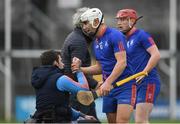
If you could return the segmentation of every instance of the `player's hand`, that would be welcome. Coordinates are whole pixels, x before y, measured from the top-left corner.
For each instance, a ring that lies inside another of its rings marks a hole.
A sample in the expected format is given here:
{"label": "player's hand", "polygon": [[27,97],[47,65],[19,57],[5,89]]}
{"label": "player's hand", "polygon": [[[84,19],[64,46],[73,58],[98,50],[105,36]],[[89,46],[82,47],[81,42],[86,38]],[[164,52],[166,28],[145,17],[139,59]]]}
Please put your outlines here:
{"label": "player's hand", "polygon": [[112,89],[112,85],[108,82],[105,81],[101,86],[100,89],[100,94],[101,96],[105,96],[109,94],[110,90]]}
{"label": "player's hand", "polygon": [[93,116],[85,115],[84,118],[88,120],[98,120]]}
{"label": "player's hand", "polygon": [[72,59],[71,69],[73,73],[74,73],[80,70],[81,64],[81,60],[79,58],[75,57]]}
{"label": "player's hand", "polygon": [[103,83],[103,81],[102,81],[98,82],[98,83],[94,90],[96,90],[100,88]]}
{"label": "player's hand", "polygon": [[139,83],[137,84],[141,83],[145,76],[144,75],[136,78],[136,83]]}

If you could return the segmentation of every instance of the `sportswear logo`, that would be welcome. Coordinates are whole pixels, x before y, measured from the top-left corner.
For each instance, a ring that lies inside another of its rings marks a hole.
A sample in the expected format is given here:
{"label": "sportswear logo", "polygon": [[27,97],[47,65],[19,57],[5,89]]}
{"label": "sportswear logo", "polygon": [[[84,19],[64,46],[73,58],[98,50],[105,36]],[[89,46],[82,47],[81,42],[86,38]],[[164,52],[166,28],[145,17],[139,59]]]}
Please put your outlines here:
{"label": "sportswear logo", "polygon": [[152,94],[148,94],[148,98],[151,99],[152,98]]}
{"label": "sportswear logo", "polygon": [[96,49],[100,48],[99,47],[99,45],[96,45]]}
{"label": "sportswear logo", "polygon": [[103,47],[103,43],[101,42],[100,42],[96,45],[96,49],[100,48],[102,51]]}
{"label": "sportswear logo", "polygon": [[134,39],[131,40],[127,42],[127,46],[128,48],[134,44]]}
{"label": "sportswear logo", "polygon": [[[102,41],[104,42],[100,41],[98,44],[97,42],[96,49],[100,48],[101,50],[105,47],[108,47],[109,46],[108,41]],[[103,45],[103,43],[104,43],[104,44]]]}
{"label": "sportswear logo", "polygon": [[121,102],[125,103],[129,103],[131,101],[127,99],[122,99]]}
{"label": "sportswear logo", "polygon": [[108,47],[109,46],[108,41],[105,41],[105,47]]}
{"label": "sportswear logo", "polygon": [[99,44],[100,49],[102,50],[103,48],[103,43],[101,41]]}

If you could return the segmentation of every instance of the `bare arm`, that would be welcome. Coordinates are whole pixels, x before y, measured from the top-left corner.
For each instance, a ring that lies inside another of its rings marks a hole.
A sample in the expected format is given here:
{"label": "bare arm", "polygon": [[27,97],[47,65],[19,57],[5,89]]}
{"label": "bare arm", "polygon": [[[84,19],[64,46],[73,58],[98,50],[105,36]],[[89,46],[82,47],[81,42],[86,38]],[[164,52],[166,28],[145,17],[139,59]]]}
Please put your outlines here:
{"label": "bare arm", "polygon": [[101,66],[99,62],[97,61],[96,60],[96,64],[88,67],[82,67],[80,68],[82,71],[83,72],[86,74],[97,75],[97,74],[101,74],[102,72]]}
{"label": "bare arm", "polygon": [[112,87],[112,83],[121,75],[125,68],[127,64],[126,61],[126,52],[124,51],[120,52],[115,53],[115,56],[117,61],[116,65],[115,65],[113,70],[109,77],[108,77],[100,88],[100,94],[103,95],[107,95],[110,91]]}
{"label": "bare arm", "polygon": [[151,47],[147,49],[147,51],[151,56],[146,66],[143,71],[148,72],[150,72],[157,64],[160,59],[160,53],[156,45],[155,45],[151,46]]}
{"label": "bare arm", "polygon": [[115,55],[117,62],[111,74],[106,80],[106,82],[107,82],[111,84],[121,75],[127,65],[126,60],[126,52],[124,51],[120,52],[115,53]]}
{"label": "bare arm", "polygon": [[85,74],[89,74],[93,75],[100,74],[102,73],[102,69],[100,64],[97,60],[96,63],[97,64],[87,67],[81,67],[81,60],[79,58],[75,57],[73,59],[73,63],[71,64],[71,68],[73,72],[75,72],[79,70],[79,69]]}

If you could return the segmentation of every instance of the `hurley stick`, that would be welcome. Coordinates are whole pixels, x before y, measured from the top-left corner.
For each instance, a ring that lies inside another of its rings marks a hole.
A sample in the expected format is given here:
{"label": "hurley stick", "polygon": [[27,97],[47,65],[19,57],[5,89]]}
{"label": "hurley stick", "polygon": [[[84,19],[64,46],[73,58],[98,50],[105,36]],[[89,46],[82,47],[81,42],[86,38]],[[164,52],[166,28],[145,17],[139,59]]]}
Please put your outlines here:
{"label": "hurley stick", "polygon": [[[77,94],[77,98],[80,103],[84,105],[88,105],[87,106],[91,104],[95,99],[101,96],[100,93],[100,89],[95,90],[97,91],[79,91]],[[141,76],[146,76],[148,75],[147,72],[141,72],[137,73],[120,81],[116,83],[113,87],[117,87],[122,85],[128,82],[129,82],[129,81]]]}

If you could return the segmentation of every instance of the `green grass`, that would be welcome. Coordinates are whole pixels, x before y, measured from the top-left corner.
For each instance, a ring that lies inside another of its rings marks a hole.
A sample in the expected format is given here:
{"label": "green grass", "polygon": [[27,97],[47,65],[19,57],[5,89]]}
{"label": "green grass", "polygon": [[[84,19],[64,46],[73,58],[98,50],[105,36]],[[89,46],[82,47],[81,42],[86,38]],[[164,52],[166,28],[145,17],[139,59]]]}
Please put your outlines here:
{"label": "green grass", "polygon": [[153,119],[149,121],[151,122],[149,123],[154,123],[152,124],[159,123],[173,123],[180,124],[180,120],[176,120],[162,119]]}
{"label": "green grass", "polygon": [[0,119],[0,123],[19,123],[14,119],[13,119],[10,121],[5,121],[4,119]]}
{"label": "green grass", "polygon": [[[180,124],[180,120],[176,120],[162,119],[150,119],[150,124],[172,124],[173,123]],[[134,122],[134,120],[130,122],[133,124]]]}
{"label": "green grass", "polygon": [[[150,122],[150,124],[172,124],[172,123],[176,124],[180,124],[180,120],[176,120],[162,119],[151,119]],[[108,122],[105,120],[101,120],[102,123],[105,124]],[[134,124],[134,120],[132,119],[130,123],[130,124]]]}
{"label": "green grass", "polygon": [[[151,119],[150,122],[150,124],[172,124],[172,123],[176,124],[180,124],[180,120],[176,120],[162,119]],[[14,120],[13,120],[9,122],[4,121],[6,120],[0,119],[0,123],[19,123]],[[107,124],[106,120],[102,120],[100,121],[104,124]],[[134,122],[134,120],[130,120],[132,121],[129,123],[133,124]]]}

